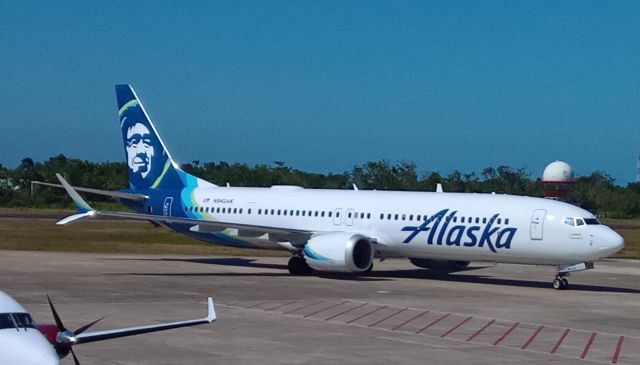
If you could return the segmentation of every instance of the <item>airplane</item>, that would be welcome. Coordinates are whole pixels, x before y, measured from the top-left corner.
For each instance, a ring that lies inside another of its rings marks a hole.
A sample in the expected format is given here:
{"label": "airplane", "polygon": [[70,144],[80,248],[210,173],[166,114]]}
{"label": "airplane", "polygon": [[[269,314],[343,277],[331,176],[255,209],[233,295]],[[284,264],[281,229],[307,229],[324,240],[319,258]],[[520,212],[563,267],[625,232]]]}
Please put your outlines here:
{"label": "airplane", "polygon": [[[462,270],[474,261],[555,266],[556,275],[551,285],[556,289],[567,289],[570,273],[594,268],[593,261],[613,255],[624,247],[623,238],[588,211],[567,203],[541,198],[499,194],[447,193],[440,188],[435,192],[376,191],[331,189],[306,189],[299,186],[279,185],[263,188],[219,186],[183,171],[171,156],[135,91],[130,85],[115,85],[120,124],[128,169],[129,188],[116,191],[108,191],[83,187],[73,187],[57,173],[60,184],[40,183],[48,186],[65,188],[80,212],[57,222],[62,225],[87,217],[103,216],[149,221],[195,238],[216,244],[252,248],[281,248],[293,253],[288,263],[289,273],[297,275],[308,275],[314,270],[320,273],[363,273],[372,269],[374,258],[407,258],[416,266],[429,269]],[[77,192],[93,193],[109,196],[129,207],[134,212],[102,211],[93,209]]]}
{"label": "airplane", "polygon": [[206,318],[161,324],[92,332],[85,332],[102,319],[96,320],[73,331],[68,330],[62,322],[51,300],[47,297],[56,324],[49,324],[37,325],[33,320],[29,312],[13,298],[0,290],[0,364],[23,365],[57,365],[61,364],[60,360],[71,353],[75,364],[80,364],[73,350],[74,345],[172,329],[209,323],[216,321],[216,315],[212,299],[208,297],[208,314]]}

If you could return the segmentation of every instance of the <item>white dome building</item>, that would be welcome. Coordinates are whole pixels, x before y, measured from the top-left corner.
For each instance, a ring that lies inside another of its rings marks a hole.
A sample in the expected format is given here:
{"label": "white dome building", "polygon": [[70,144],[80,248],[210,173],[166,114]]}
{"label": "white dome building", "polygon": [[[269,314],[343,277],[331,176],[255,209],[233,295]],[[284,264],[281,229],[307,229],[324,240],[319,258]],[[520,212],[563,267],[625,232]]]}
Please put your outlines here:
{"label": "white dome building", "polygon": [[568,163],[558,160],[549,164],[544,170],[542,179],[540,181],[544,186],[544,196],[551,199],[561,200],[565,200],[566,195],[570,189],[570,186],[575,183],[575,176],[572,168]]}
{"label": "white dome building", "polygon": [[572,167],[567,163],[563,161],[558,160],[551,163],[544,169],[542,181],[544,183],[573,183],[575,180],[575,176]]}

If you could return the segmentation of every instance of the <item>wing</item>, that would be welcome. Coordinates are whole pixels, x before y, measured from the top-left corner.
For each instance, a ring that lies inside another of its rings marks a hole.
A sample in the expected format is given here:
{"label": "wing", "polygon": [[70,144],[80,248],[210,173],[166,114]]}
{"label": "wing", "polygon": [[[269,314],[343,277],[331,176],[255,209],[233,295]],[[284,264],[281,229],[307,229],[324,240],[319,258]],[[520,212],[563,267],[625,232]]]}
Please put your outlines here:
{"label": "wing", "polygon": [[129,336],[166,330],[203,324],[210,323],[216,320],[216,315],[213,303],[212,298],[208,298],[208,313],[207,317],[200,319],[181,321],[161,324],[135,327],[126,328],[111,330],[88,332],[81,333],[76,336],[77,344],[87,343]]}
{"label": "wing", "polygon": [[211,233],[222,232],[228,229],[236,229],[240,231],[253,233],[254,237],[264,234],[269,234],[279,238],[278,240],[287,241],[298,244],[304,244],[315,232],[304,230],[245,224],[229,222],[214,221],[210,221],[186,218],[147,214],[124,212],[100,211],[93,209],[60,174],[56,174],[62,185],[73,200],[80,213],[68,217],[58,222],[57,225],[63,225],[85,217],[98,216],[123,218],[135,220],[153,221],[170,224],[186,224],[191,225],[191,231]]}

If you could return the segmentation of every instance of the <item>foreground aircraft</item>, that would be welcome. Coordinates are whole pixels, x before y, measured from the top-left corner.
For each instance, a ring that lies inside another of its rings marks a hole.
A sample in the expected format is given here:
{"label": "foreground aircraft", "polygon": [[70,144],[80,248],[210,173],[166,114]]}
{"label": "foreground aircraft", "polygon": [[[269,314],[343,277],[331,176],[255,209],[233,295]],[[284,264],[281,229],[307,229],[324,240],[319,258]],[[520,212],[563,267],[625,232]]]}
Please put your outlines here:
{"label": "foreground aircraft", "polygon": [[[59,222],[65,224],[84,217],[99,216],[145,220],[164,225],[176,231],[205,241],[228,246],[258,248],[284,248],[292,253],[288,266],[291,274],[309,274],[312,269],[321,272],[364,272],[371,270],[374,258],[405,257],[418,267],[450,270],[463,269],[473,260],[496,262],[556,266],[553,288],[566,289],[568,285],[566,277],[570,272],[591,269],[594,261],[614,254],[623,248],[624,242],[621,236],[600,222],[592,213],[570,204],[541,198],[491,194],[427,192],[375,191],[347,190],[308,189],[297,186],[273,186],[269,188],[253,188],[218,186],[184,172],[174,161],[132,87],[128,85],[116,85],[120,124],[128,169],[129,188],[115,192],[71,186],[58,174],[61,184],[44,184],[51,186],[64,187],[71,196],[80,212]],[[135,213],[99,211],[93,209],[79,196],[78,191],[110,196],[132,209]]]}
{"label": "foreground aircraft", "polygon": [[111,339],[208,323],[215,321],[216,317],[212,299],[208,297],[208,314],[206,318],[161,324],[93,332],[85,332],[100,320],[95,321],[81,327],[74,331],[65,328],[50,299],[47,297],[56,324],[36,325],[31,316],[18,302],[4,292],[0,291],[0,364],[23,365],[59,365],[61,359],[71,353],[75,364],[80,364],[73,350],[74,345]]}

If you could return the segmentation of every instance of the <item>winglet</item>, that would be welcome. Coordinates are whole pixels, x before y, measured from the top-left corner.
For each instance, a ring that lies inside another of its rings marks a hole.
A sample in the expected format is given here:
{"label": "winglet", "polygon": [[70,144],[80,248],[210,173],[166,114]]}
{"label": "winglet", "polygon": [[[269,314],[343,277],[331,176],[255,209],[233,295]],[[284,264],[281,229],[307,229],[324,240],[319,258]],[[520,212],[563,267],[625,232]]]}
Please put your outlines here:
{"label": "winglet", "polygon": [[72,199],[80,213],[68,217],[56,223],[58,225],[63,225],[85,217],[95,215],[95,211],[73,188],[59,173],[56,173],[56,176]]}
{"label": "winglet", "polygon": [[208,297],[208,315],[206,319],[210,322],[211,322],[215,321],[217,317],[216,316],[215,307],[214,309],[213,301],[211,297]]}

